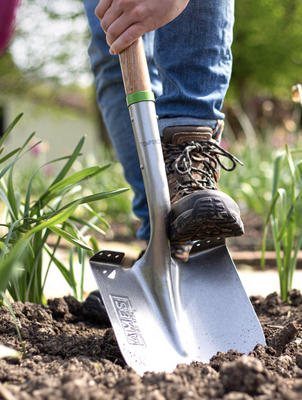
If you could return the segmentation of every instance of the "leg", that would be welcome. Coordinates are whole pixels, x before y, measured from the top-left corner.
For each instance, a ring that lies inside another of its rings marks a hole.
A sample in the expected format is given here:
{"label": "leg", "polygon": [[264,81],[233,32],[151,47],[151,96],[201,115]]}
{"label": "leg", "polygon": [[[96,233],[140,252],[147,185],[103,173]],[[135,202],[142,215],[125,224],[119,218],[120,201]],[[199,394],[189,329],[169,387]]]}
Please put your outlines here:
{"label": "leg", "polygon": [[224,115],[220,112],[230,79],[232,64],[231,46],[232,40],[232,31],[234,19],[234,0],[190,0],[187,7],[178,18],[156,31],[155,44],[155,61],[158,68],[163,85],[163,94],[157,101],[157,110],[160,120],[160,128],[173,124],[187,125],[206,125],[214,128],[218,120],[224,119]]}
{"label": "leg", "polygon": [[[98,1],[96,0],[84,0],[85,11],[88,18],[91,31],[91,42],[89,48],[89,52],[91,67],[95,77],[98,104],[118,159],[123,166],[125,178],[132,188],[134,192],[133,211],[142,220],[142,226],[138,232],[138,238],[145,240],[149,240],[150,230],[149,215],[144,186],[139,164],[133,133],[128,110],[126,104],[125,95],[119,63],[118,56],[113,56],[109,54],[109,48],[106,42],[105,34],[101,28],[99,19],[95,16],[94,11]],[[157,96],[161,93],[161,85],[153,59],[153,49],[154,33],[145,34],[144,40],[153,90]]]}
{"label": "leg", "polygon": [[230,171],[234,169],[238,160],[217,145],[223,126],[224,115],[220,111],[230,81],[232,62],[231,47],[234,16],[234,0],[190,0],[187,7],[179,17],[156,32],[155,45],[155,59],[163,84],[163,95],[157,100],[157,112],[160,118],[159,126],[164,138],[163,147],[168,177],[171,201],[171,240],[180,242],[207,238],[218,235],[237,236],[243,234],[243,227],[238,206],[231,198],[218,190],[219,166],[225,168],[219,157],[224,156],[230,159],[233,163]]}

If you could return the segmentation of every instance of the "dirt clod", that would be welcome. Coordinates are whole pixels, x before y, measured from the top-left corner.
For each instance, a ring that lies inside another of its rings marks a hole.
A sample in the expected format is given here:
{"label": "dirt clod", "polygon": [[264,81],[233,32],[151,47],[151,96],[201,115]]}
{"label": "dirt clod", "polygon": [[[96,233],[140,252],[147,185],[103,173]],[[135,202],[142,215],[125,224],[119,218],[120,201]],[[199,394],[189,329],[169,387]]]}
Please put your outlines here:
{"label": "dirt clod", "polygon": [[285,326],[285,327],[275,334],[269,343],[269,346],[276,350],[276,355],[280,356],[282,352],[286,345],[292,341],[297,335],[301,327],[296,324],[290,323]]}

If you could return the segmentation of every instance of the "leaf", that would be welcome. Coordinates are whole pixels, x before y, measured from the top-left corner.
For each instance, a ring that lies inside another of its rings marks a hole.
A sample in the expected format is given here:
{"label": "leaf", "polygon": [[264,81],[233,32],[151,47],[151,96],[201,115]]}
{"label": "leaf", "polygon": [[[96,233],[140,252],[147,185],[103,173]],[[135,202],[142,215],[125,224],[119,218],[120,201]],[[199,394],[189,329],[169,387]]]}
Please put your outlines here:
{"label": "leaf", "polygon": [[302,228],[301,230],[297,240],[294,250],[294,254],[292,258],[292,264],[291,275],[291,279],[290,281],[292,286],[292,284],[293,274],[296,267],[298,255],[300,249],[302,244]]}
{"label": "leaf", "polygon": [[77,291],[77,286],[74,274],[73,261],[73,254],[74,252],[73,247],[70,251],[69,260],[69,278],[71,282],[71,288],[73,289],[74,295],[76,299],[78,298]]}
{"label": "leaf", "polygon": [[31,213],[33,214],[37,209],[37,205],[39,205],[39,208],[42,208],[54,198],[56,198],[69,190],[69,191],[76,186],[78,186],[84,180],[96,175],[108,168],[109,164],[104,167],[92,167],[76,173],[64,179],[48,189],[38,200],[33,207]]}
{"label": "leaf", "polygon": [[16,117],[6,130],[3,135],[0,139],[0,147],[2,146],[7,137],[14,127],[16,125],[23,115],[23,112]]}
{"label": "leaf", "polygon": [[79,203],[75,202],[74,204],[47,220],[36,226],[30,230],[20,239],[19,239],[7,258],[3,260],[0,266],[0,290],[5,291],[9,279],[16,264],[22,255],[29,242],[34,234],[47,228],[50,228],[58,224],[62,223],[72,215],[77,207]]}
{"label": "leaf", "polygon": [[12,151],[8,154],[2,158],[0,160],[0,164],[4,162],[10,158],[15,154],[20,151],[21,147],[18,148]]}
{"label": "leaf", "polygon": [[7,196],[3,189],[0,188],[0,199],[2,199],[2,200],[8,209],[10,213],[14,220],[16,220],[16,215],[15,215],[11,205],[8,198],[7,197]]}
{"label": "leaf", "polygon": [[104,235],[107,233],[101,229],[96,225],[93,223],[89,221],[88,221],[75,217],[71,216],[73,217],[70,217],[71,220],[78,223],[83,225],[84,226],[88,226],[86,227],[91,228],[103,235]]}
{"label": "leaf", "polygon": [[17,201],[15,195],[13,181],[13,167],[12,167],[9,172],[9,175],[7,185],[8,190],[7,193],[7,197],[13,211],[13,215],[16,220],[18,217]]}
{"label": "leaf", "polygon": [[283,223],[280,229],[279,235],[278,236],[278,240],[282,240],[281,239],[283,236],[287,226],[288,226],[289,222],[293,216],[293,214],[297,205],[299,204],[299,201],[302,194],[302,190],[301,189],[293,204],[291,204],[291,206],[287,214],[286,218],[283,219]]}
{"label": "leaf", "polygon": [[69,270],[55,257],[54,258],[53,254],[47,244],[44,247],[46,251],[52,259],[52,260],[61,273],[65,279],[69,286],[72,286],[72,282],[71,282],[69,274]]}
{"label": "leaf", "polygon": [[106,192],[95,194],[81,198],[69,203],[61,208],[61,209],[57,211],[59,212],[70,206],[76,202],[79,204],[89,203],[92,202],[97,201],[117,195],[129,190],[128,188],[121,188],[123,189],[118,189]]}
{"label": "leaf", "polygon": [[299,173],[300,180],[302,180],[302,161],[301,161],[297,163],[297,166],[296,166]]}
{"label": "leaf", "polygon": [[281,168],[281,164],[284,157],[286,153],[284,151],[277,155],[275,160],[274,167],[273,183],[272,190],[272,198],[274,198],[274,196],[277,190],[278,186],[280,172]]}
{"label": "leaf", "polygon": [[86,135],[84,135],[80,140],[74,151],[65,165],[53,182],[51,185],[52,186],[59,182],[60,181],[64,178],[79,155],[82,148],[84,144],[86,137]]}
{"label": "leaf", "polygon": [[269,223],[271,215],[272,215],[275,209],[276,203],[278,199],[278,198],[282,196],[283,198],[286,197],[286,191],[283,189],[278,189],[275,193],[269,209],[265,223],[265,225]]}
{"label": "leaf", "polygon": [[0,359],[3,358],[9,357],[18,358],[20,357],[20,353],[16,350],[10,348],[6,346],[0,344]]}
{"label": "leaf", "polygon": [[287,144],[285,144],[286,155],[290,169],[292,180],[293,182],[295,179],[295,168],[294,163],[292,158],[291,153],[289,149]]}
{"label": "leaf", "polygon": [[[22,151],[27,145],[33,137],[35,134],[35,132],[33,132],[33,133],[29,135],[29,136],[24,143],[21,148],[19,152],[21,153]],[[32,146],[31,147],[29,150],[30,150],[37,146],[41,143],[43,142],[41,140],[37,142]]]}
{"label": "leaf", "polygon": [[93,248],[93,252],[96,253],[99,251],[98,243],[96,239],[94,238],[96,237],[91,236],[89,240]]}
{"label": "leaf", "polygon": [[31,216],[32,215],[38,212],[37,211],[38,207],[41,208],[46,204],[53,198],[59,195],[57,194],[59,193],[52,193],[51,197],[49,189],[57,184],[62,181],[62,180],[66,175],[72,166],[77,157],[79,156],[85,140],[86,139],[86,135],[84,135],[79,142],[76,148],[72,154],[63,168],[55,179],[45,193],[42,194],[42,195],[37,201],[32,208],[31,212]]}
{"label": "leaf", "polygon": [[265,266],[265,257],[266,245],[268,230],[268,224],[266,224],[264,228],[264,230],[262,242],[262,246],[261,261],[261,265],[260,263],[262,270]]}
{"label": "leaf", "polygon": [[[2,178],[9,169],[13,167],[14,164],[26,154],[39,144],[42,142],[40,141],[28,149],[28,150],[18,157],[13,160],[15,161],[13,161],[0,172],[0,179]],[[23,145],[19,151],[19,154],[22,151],[23,147]],[[29,137],[31,138],[34,134],[34,133]]]}
{"label": "leaf", "polygon": [[37,172],[43,168],[47,165],[60,161],[64,160],[69,158],[69,156],[64,156],[66,157],[61,157],[57,159],[45,163],[41,166],[35,170],[30,179],[26,196],[25,205],[24,215],[25,217],[28,213],[30,205],[31,188],[32,186],[33,180]]}
{"label": "leaf", "polygon": [[99,219],[106,227],[106,228],[110,229],[110,226],[106,220],[96,212],[87,204],[82,204],[83,206],[84,207],[91,213]]}
{"label": "leaf", "polygon": [[65,231],[57,227],[53,226],[48,228],[53,231],[55,233],[69,242],[75,245],[85,249],[88,250],[92,250],[92,248],[85,243],[73,237],[72,235]]}
{"label": "leaf", "polygon": [[14,221],[13,225],[12,223],[7,234],[5,242],[5,246],[6,244],[7,246],[10,241],[11,236],[14,231],[16,226],[20,223],[21,219]]}
{"label": "leaf", "polygon": [[96,175],[101,172],[107,169],[107,168],[111,165],[109,164],[103,167],[98,166],[94,167],[90,167],[82,170],[71,175],[57,183],[49,187],[49,192],[52,192],[60,190],[65,188],[75,183],[78,183],[84,179],[86,179]]}
{"label": "leaf", "polygon": [[83,301],[84,283],[85,270],[86,252],[84,249],[81,249],[82,257],[81,270],[80,287],[80,291],[78,300],[81,302]]}

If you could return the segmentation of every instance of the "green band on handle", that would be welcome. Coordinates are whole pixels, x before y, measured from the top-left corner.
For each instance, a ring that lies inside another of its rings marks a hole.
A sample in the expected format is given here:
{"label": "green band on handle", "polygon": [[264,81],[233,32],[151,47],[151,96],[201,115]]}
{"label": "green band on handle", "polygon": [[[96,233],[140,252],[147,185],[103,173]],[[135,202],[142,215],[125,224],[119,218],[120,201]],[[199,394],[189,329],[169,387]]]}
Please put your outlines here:
{"label": "green band on handle", "polygon": [[140,92],[135,92],[128,95],[127,98],[126,97],[128,107],[132,104],[144,101],[154,101],[155,103],[155,97],[153,92],[151,91],[138,91]]}

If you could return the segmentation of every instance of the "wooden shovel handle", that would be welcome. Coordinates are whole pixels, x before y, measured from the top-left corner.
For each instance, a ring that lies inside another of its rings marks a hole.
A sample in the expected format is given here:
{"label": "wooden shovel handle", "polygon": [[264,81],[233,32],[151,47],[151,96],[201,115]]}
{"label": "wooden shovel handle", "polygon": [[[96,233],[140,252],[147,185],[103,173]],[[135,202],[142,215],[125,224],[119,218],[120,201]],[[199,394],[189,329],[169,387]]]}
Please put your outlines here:
{"label": "wooden shovel handle", "polygon": [[151,91],[151,86],[148,67],[147,64],[144,47],[142,37],[136,41],[130,46],[120,53],[119,57],[123,78],[126,95],[140,91]]}

